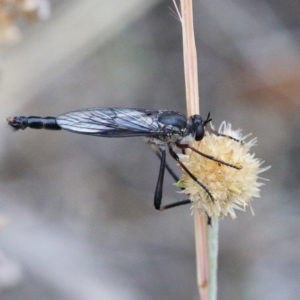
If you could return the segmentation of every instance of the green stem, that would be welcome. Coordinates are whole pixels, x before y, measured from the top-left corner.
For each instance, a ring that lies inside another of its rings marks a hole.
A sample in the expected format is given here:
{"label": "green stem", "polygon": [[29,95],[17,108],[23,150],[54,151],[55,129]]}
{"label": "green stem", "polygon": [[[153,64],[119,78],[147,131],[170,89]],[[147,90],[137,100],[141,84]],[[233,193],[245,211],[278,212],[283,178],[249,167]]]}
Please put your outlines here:
{"label": "green stem", "polygon": [[213,218],[212,221],[213,226],[208,226],[208,248],[209,270],[209,283],[208,288],[209,300],[216,300],[217,298],[217,281],[218,259],[218,245],[219,223],[219,219],[217,218]]}

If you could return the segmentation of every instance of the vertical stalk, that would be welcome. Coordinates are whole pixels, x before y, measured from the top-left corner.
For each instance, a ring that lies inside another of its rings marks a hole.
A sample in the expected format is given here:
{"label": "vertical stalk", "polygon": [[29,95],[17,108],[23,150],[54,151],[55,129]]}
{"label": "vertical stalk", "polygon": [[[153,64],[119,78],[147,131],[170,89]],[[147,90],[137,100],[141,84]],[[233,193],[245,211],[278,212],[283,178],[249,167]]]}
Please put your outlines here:
{"label": "vertical stalk", "polygon": [[[217,299],[217,266],[218,244],[218,220],[214,220],[214,227],[207,226],[207,219],[205,214],[200,215],[196,211],[194,215],[195,237],[196,257],[197,281],[200,297],[201,300],[213,300]],[[175,1],[173,0],[182,25],[184,62],[184,68],[186,92],[187,115],[200,114],[200,108],[198,88],[198,79],[197,56],[194,33],[193,18],[193,9],[192,0],[180,0],[180,13]]]}
{"label": "vertical stalk", "polygon": [[212,218],[213,226],[208,226],[208,240],[209,272],[209,284],[208,289],[209,299],[212,300],[216,300],[217,298],[217,281],[218,259],[218,242],[219,224],[219,220],[218,218],[214,218],[213,220]]}
{"label": "vertical stalk", "polygon": [[187,110],[188,116],[195,114],[200,114],[200,109],[198,89],[198,78],[197,59],[197,55],[196,51],[194,34],[193,19],[193,11],[192,0],[181,0],[181,18],[183,37],[184,66],[185,79],[186,91],[186,98]]}

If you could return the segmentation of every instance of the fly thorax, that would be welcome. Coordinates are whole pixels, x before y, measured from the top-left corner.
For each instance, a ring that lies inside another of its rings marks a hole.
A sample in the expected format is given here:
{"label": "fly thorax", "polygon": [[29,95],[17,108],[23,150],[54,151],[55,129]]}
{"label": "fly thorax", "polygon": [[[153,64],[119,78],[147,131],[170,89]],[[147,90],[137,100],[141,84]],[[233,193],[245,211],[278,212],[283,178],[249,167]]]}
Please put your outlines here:
{"label": "fly thorax", "polygon": [[158,136],[149,137],[145,137],[144,139],[147,143],[159,145],[174,144],[180,142],[182,139],[183,138],[181,133],[172,133],[174,134],[156,135]]}
{"label": "fly thorax", "polygon": [[190,133],[189,135],[182,137],[181,141],[180,139],[180,144],[188,144],[192,141],[194,140],[192,136],[191,135]]}

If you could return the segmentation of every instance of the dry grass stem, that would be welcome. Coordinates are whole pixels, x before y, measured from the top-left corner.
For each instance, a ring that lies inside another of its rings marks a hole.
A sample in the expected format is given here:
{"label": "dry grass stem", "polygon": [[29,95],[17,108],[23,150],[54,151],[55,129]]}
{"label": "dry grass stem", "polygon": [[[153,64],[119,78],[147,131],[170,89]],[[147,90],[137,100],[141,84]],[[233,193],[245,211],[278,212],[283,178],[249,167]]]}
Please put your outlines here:
{"label": "dry grass stem", "polygon": [[[197,57],[194,34],[193,17],[193,11],[192,0],[180,0],[180,13],[175,1],[174,4],[182,24],[183,43],[184,61],[184,68],[186,92],[187,114],[189,116],[195,114],[200,114],[200,110],[198,88],[198,80]],[[209,284],[208,280],[209,276],[208,271],[209,267],[208,262],[207,235],[207,224],[206,215],[195,213],[194,216],[195,232],[197,275],[197,282],[201,299],[201,300],[205,300],[209,299],[208,284]]]}

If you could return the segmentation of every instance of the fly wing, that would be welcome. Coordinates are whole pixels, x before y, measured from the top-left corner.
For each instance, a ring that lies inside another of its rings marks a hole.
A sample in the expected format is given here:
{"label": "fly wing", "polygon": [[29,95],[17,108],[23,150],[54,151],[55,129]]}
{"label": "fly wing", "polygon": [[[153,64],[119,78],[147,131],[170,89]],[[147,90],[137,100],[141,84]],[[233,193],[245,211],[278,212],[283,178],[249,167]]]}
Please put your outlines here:
{"label": "fly wing", "polygon": [[77,133],[106,137],[120,137],[143,136],[147,136],[163,134],[158,125],[157,118],[159,111],[155,110],[147,110],[116,108],[93,108],[89,109],[81,110],[64,114],[56,118],[57,124],[63,129]]}

